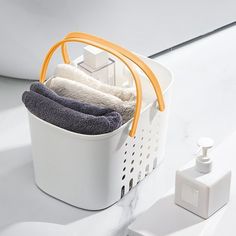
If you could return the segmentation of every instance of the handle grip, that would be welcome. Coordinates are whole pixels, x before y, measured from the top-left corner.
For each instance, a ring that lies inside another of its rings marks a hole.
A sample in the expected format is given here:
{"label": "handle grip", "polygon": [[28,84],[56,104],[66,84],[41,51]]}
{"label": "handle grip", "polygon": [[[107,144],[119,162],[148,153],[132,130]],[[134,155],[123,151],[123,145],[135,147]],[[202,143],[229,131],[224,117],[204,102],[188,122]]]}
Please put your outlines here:
{"label": "handle grip", "polygon": [[136,106],[134,114],[134,118],[132,124],[131,131],[130,129],[129,135],[134,138],[137,129],[138,121],[140,116],[142,99],[142,92],[140,78],[138,74],[135,70],[131,62],[124,56],[118,52],[114,49],[109,47],[109,45],[102,43],[95,42],[91,40],[82,38],[67,38],[58,42],[53,46],[50,49],[47,54],[45,58],[41,69],[40,78],[40,82],[42,83],[44,82],[46,78],[46,74],[48,67],[48,65],[54,53],[57,49],[59,47],[65,45],[65,43],[70,42],[79,42],[94,46],[106,51],[110,53],[120,59],[127,67],[130,71],[134,79],[136,88]]}

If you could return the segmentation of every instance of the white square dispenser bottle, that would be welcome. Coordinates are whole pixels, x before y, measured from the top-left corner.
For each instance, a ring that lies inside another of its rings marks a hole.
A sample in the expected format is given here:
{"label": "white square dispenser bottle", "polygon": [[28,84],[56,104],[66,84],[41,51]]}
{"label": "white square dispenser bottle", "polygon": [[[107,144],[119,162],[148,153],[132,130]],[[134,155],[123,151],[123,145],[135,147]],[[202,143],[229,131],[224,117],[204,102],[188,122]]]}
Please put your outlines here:
{"label": "white square dispenser bottle", "polygon": [[199,139],[198,144],[202,151],[201,155],[196,158],[196,161],[192,161],[183,168],[178,170],[176,173],[175,194],[175,203],[180,206],[206,219],[226,204],[229,200],[231,173],[229,169],[222,168],[220,161],[224,161],[224,157],[219,161],[214,161],[214,156],[212,162],[211,156],[208,152],[209,149],[212,148],[214,143],[212,139],[205,137]]}

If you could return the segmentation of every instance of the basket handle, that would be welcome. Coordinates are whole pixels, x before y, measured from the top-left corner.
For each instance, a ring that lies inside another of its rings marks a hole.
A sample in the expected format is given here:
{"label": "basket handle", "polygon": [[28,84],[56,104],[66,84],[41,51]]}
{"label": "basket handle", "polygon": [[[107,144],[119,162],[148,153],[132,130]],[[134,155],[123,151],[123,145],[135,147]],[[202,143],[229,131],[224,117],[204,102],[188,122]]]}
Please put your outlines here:
{"label": "basket handle", "polygon": [[46,56],[42,65],[40,76],[40,82],[42,83],[44,82],[46,78],[46,74],[49,62],[50,62],[51,58],[58,47],[59,47],[68,42],[79,42],[88,44],[99,48],[108,52],[112,54],[121,60],[127,67],[130,71],[134,79],[136,88],[136,106],[134,114],[134,117],[129,135],[132,137],[136,136],[135,135],[139,119],[141,110],[142,98],[142,90],[141,85],[140,78],[138,74],[135,70],[132,63],[125,57],[118,52],[112,48],[109,47],[109,45],[98,43],[87,39],[79,38],[67,38],[69,39],[64,39],[56,43],[55,45],[51,47]]}
{"label": "basket handle", "polygon": [[[98,43],[105,45],[115,50],[130,60],[138,66],[146,75],[149,79],[155,91],[156,96],[160,111],[164,111],[165,107],[165,105],[162,91],[159,83],[155,75],[147,64],[142,61],[138,56],[126,49],[118,45],[101,38],[96,36],[81,32],[70,32],[65,38],[65,39],[72,38],[81,38],[91,40]],[[70,61],[66,46],[64,43],[61,48],[63,57],[65,63],[69,64],[71,62]]]}

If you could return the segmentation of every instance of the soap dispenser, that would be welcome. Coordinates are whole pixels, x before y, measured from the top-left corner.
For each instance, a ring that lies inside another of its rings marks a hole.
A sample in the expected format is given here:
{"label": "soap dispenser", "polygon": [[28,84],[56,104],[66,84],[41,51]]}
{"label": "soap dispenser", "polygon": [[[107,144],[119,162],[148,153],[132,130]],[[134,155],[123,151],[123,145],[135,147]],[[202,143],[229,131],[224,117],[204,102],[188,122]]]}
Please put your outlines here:
{"label": "soap dispenser", "polygon": [[209,217],[226,204],[229,200],[230,187],[231,177],[231,173],[230,169],[222,167],[221,162],[226,157],[220,157],[215,161],[213,156],[209,153],[209,149],[213,148],[214,141],[210,138],[204,137],[199,139],[198,144],[201,150],[201,154],[196,157],[196,160],[194,160],[189,163],[184,167],[176,171],[175,192],[175,203],[180,206],[196,214],[205,219]]}

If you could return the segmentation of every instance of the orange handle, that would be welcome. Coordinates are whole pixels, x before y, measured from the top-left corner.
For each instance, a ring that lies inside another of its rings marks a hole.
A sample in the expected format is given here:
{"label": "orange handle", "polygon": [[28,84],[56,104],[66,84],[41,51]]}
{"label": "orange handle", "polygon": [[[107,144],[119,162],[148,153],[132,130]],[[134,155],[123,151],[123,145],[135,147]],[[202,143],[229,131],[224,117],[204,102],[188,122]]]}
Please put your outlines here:
{"label": "orange handle", "polygon": [[120,59],[127,67],[130,71],[134,79],[136,88],[136,107],[134,115],[134,119],[132,125],[129,135],[132,137],[136,136],[135,135],[141,110],[142,96],[142,92],[140,79],[138,74],[135,70],[131,62],[125,57],[105,43],[100,43],[92,41],[92,40],[80,38],[69,38],[60,41],[55,44],[48,52],[45,58],[41,69],[40,78],[40,82],[42,83],[45,81],[46,77],[47,68],[52,56],[58,47],[63,46],[65,43],[70,42],[79,42],[88,44],[96,47],[106,51],[110,53]]}
{"label": "orange handle", "polygon": [[[110,48],[115,50],[130,60],[138,66],[146,75],[149,79],[155,91],[157,97],[157,101],[159,105],[159,110],[164,112],[165,106],[164,100],[161,88],[157,79],[155,75],[146,63],[145,63],[137,56],[133,53],[122,47],[99,37],[84,33],[80,32],[70,32],[65,38],[65,39],[74,38],[78,38],[85,39],[108,46]],[[70,63],[70,61],[65,44],[62,44],[62,52],[63,58],[65,63]]]}

